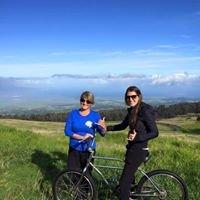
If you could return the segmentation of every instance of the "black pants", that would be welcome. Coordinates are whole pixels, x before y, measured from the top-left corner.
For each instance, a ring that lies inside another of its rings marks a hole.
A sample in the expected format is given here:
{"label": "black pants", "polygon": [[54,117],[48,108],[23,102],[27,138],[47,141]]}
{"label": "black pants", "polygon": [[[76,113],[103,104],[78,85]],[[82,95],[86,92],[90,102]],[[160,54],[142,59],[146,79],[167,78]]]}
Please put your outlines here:
{"label": "black pants", "polygon": [[141,143],[136,143],[127,145],[127,149],[125,157],[125,163],[124,167],[120,180],[120,200],[128,200],[130,195],[130,191],[131,185],[134,181],[134,175],[138,168],[145,159],[147,152],[142,149],[147,147],[147,142],[143,142]]}
{"label": "black pants", "polygon": [[[90,154],[90,152],[86,151],[83,152],[79,151],[76,150],[70,147],[69,148],[67,162],[67,169],[70,170],[75,170],[82,171],[86,165],[88,159]],[[88,171],[91,175],[92,168],[93,167],[89,166]]]}

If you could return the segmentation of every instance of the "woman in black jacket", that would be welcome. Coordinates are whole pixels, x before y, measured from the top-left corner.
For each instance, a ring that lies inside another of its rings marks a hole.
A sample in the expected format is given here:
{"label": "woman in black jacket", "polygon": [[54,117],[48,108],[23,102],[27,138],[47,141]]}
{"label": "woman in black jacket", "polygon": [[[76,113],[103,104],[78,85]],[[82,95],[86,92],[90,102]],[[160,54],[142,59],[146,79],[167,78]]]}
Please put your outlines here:
{"label": "woman in black jacket", "polygon": [[140,90],[135,86],[131,86],[127,88],[125,95],[125,103],[129,106],[127,115],[123,121],[119,124],[112,126],[107,126],[107,131],[116,131],[123,130],[129,126],[128,139],[128,143],[126,146],[127,150],[125,156],[125,163],[123,171],[119,182],[120,188],[120,200],[127,200],[129,199],[131,184],[134,183],[134,174],[138,168],[145,159],[146,155],[146,151],[148,140],[154,138],[158,136],[158,131],[155,120],[154,111],[152,107],[146,103],[142,102],[142,95]]}

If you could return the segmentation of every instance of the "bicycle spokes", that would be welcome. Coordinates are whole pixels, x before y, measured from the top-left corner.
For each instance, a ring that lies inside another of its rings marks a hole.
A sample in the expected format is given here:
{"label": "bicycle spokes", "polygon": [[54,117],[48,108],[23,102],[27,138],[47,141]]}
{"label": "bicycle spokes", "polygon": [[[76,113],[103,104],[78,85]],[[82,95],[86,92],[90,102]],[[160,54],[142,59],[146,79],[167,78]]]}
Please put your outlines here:
{"label": "bicycle spokes", "polygon": [[173,174],[168,172],[157,172],[153,174],[152,174],[145,180],[141,181],[138,191],[140,194],[138,195],[143,197],[140,199],[157,199],[164,200],[162,199],[177,200],[183,200],[185,199],[185,195],[184,186],[180,180]]}
{"label": "bicycle spokes", "polygon": [[82,174],[78,172],[74,172],[70,171],[72,172],[65,172],[58,176],[58,178],[56,181],[54,189],[54,195],[56,200],[90,200],[93,198],[94,194],[94,190],[92,184],[87,176],[82,176]]}

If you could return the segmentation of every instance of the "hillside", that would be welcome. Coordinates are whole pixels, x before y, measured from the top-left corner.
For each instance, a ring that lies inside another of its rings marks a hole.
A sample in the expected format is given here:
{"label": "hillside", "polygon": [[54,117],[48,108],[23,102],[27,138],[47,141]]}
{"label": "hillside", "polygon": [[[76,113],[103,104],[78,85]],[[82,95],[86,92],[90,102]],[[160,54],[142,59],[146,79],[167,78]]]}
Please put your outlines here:
{"label": "hillside", "polygon": [[[38,122],[21,120],[1,119],[0,122],[0,193],[0,199],[5,200],[19,200],[23,199],[38,200],[47,200],[51,199],[51,185],[54,178],[58,172],[65,168],[66,163],[68,139],[64,136],[63,131],[64,123],[52,122]],[[193,117],[184,116],[166,120],[159,121],[158,124],[160,134],[159,138],[149,142],[151,153],[151,159],[145,167],[147,171],[152,169],[163,168],[169,169],[175,171],[182,176],[188,185],[190,200],[195,200],[200,199],[200,194],[199,190],[200,180],[199,181],[200,173],[199,169],[200,163],[200,135],[198,134],[200,130],[200,123]],[[109,133],[105,138],[97,137],[97,155],[113,156],[123,158],[125,150],[126,138],[126,131],[122,131],[117,134],[113,133]],[[99,193],[99,199],[104,199],[106,190],[105,193]]]}
{"label": "hillside", "polygon": [[[0,119],[19,119],[23,120],[40,121],[63,122],[66,120],[66,115],[71,111],[70,106],[71,105],[67,105],[70,107],[63,107],[58,106],[59,109],[49,109],[49,107],[44,108],[46,109],[41,108],[33,109],[17,109],[14,111],[3,110],[2,111],[0,107]],[[180,115],[188,115],[191,113],[195,113],[192,115],[194,115],[198,118],[200,118],[198,114],[199,112],[200,114],[200,103],[199,101],[197,102],[185,102],[174,104],[168,105],[164,104],[160,105],[158,104],[154,105],[155,115],[156,118],[160,120],[161,119],[172,118],[176,117]],[[108,121],[118,121],[123,120],[127,113],[127,108],[123,106],[115,106],[115,102],[111,102],[114,104],[111,106],[106,103],[103,107],[95,105],[94,109],[99,111],[102,117],[104,116]],[[104,106],[107,105],[107,107]]]}

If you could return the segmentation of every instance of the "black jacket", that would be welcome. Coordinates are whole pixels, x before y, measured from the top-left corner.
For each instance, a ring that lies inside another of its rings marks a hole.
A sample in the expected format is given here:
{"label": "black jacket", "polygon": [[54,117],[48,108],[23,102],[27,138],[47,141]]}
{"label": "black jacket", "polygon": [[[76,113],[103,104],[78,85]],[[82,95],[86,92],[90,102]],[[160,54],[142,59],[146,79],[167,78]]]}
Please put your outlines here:
{"label": "black jacket", "polygon": [[[137,120],[134,128],[137,133],[135,140],[132,142],[141,142],[146,141],[153,138],[157,137],[159,133],[158,132],[157,126],[155,120],[155,112],[152,106],[143,102],[142,102],[140,106],[140,107]],[[130,129],[129,123],[129,119],[131,112],[131,110],[135,108],[132,108],[128,108],[128,112],[124,120],[119,124],[111,126],[107,126],[107,131],[116,131],[123,130],[129,126]]]}

